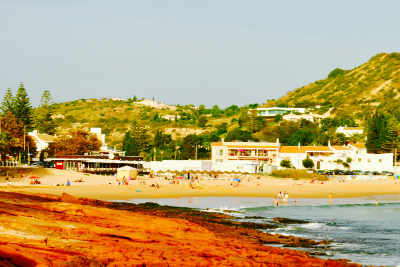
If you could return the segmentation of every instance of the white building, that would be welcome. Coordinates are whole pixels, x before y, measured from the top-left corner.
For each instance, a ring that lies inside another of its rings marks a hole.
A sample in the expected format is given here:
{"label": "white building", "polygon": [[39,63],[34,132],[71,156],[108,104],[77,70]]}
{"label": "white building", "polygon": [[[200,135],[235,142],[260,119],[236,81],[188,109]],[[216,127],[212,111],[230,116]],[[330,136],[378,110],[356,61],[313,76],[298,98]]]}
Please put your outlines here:
{"label": "white building", "polygon": [[125,156],[125,151],[121,151],[116,149],[117,148],[108,147],[105,141],[105,134],[102,133],[102,129],[100,128],[91,128],[90,131],[90,133],[95,134],[100,141],[101,143],[100,151],[99,151],[101,154],[108,155],[112,158],[114,157],[114,154],[118,154],[120,156]]}
{"label": "white building", "polygon": [[282,119],[288,121],[293,121],[295,122],[303,120],[303,119],[306,120],[313,122],[314,122],[314,116],[311,114],[295,114],[291,113],[289,114],[283,115]]}
{"label": "white building", "polygon": [[346,127],[341,126],[336,129],[336,133],[341,133],[345,135],[346,137],[350,137],[357,134],[363,134],[363,128],[359,127],[350,127],[344,126]]}
{"label": "white building", "polygon": [[161,118],[171,121],[174,121],[180,119],[181,117],[180,115],[166,114],[167,115],[162,115]]}
{"label": "white building", "polygon": [[258,169],[263,168],[264,171],[279,168],[282,160],[289,160],[296,169],[304,169],[303,160],[309,158],[314,162],[314,169],[329,170],[339,169],[346,170],[379,171],[393,171],[393,153],[379,154],[368,154],[364,145],[334,146],[281,146],[279,142],[275,143],[232,142],[218,142],[211,144],[212,152],[212,160],[213,168],[226,166],[228,167],[234,164],[241,164],[244,166],[258,166]]}
{"label": "white building", "polygon": [[274,117],[277,115],[283,115],[289,113],[298,113],[302,114],[306,112],[306,109],[304,108],[296,108],[276,107],[271,107],[269,108],[258,108],[256,109],[257,113],[258,116],[269,117]]}
{"label": "white building", "polygon": [[49,146],[49,144],[54,142],[56,138],[57,137],[50,135],[46,134],[42,134],[40,133],[36,130],[33,131],[28,133],[28,135],[32,137],[34,142],[35,142],[37,154],[38,155],[41,153],[39,152],[46,150]]}

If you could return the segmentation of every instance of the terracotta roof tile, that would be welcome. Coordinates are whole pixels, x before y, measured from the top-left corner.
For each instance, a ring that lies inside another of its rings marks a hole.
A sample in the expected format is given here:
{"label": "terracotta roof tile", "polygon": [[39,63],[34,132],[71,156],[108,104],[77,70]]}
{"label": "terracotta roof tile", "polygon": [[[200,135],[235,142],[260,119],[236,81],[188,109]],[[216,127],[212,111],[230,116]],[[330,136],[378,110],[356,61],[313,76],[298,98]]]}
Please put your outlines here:
{"label": "terracotta roof tile", "polygon": [[343,146],[332,146],[332,148],[334,148],[336,150],[350,150],[350,148]]}
{"label": "terracotta roof tile", "polygon": [[365,144],[362,144],[358,143],[356,144],[352,144],[350,145],[359,149],[365,149],[366,148]]}
{"label": "terracotta roof tile", "polygon": [[277,144],[276,146],[262,146],[246,145],[227,145],[228,148],[249,148],[254,149],[252,148],[256,149],[258,148],[271,149],[276,149],[278,148]]}
{"label": "terracotta roof tile", "polygon": [[281,146],[280,149],[280,153],[296,153],[315,152],[329,152],[333,150],[327,146],[300,146],[300,148],[297,146]]}

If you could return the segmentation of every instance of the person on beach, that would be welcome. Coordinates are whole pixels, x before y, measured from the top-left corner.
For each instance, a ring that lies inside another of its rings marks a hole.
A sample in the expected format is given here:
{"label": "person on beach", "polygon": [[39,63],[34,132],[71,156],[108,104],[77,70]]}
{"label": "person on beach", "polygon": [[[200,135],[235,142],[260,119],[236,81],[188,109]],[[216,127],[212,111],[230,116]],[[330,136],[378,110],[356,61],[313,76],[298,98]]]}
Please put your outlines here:
{"label": "person on beach", "polygon": [[284,192],[284,196],[283,194],[284,199],[284,203],[287,204],[289,199],[289,196],[287,192],[285,190]]}
{"label": "person on beach", "polygon": [[279,206],[279,202],[275,196],[273,199],[273,203],[274,207],[278,207]]}

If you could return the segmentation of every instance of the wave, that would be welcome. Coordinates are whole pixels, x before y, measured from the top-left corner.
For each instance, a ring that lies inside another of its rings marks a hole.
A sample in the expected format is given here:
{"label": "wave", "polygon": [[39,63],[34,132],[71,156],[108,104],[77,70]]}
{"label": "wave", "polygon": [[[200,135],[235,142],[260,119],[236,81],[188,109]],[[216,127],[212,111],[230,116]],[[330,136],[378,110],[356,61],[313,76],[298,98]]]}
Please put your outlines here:
{"label": "wave", "polygon": [[[371,202],[369,203],[347,203],[331,204],[333,205],[327,204],[322,205],[318,204],[300,205],[293,206],[295,205],[282,205],[277,208],[300,208],[304,207],[323,208],[337,208],[358,207],[373,207],[377,206],[376,202]],[[271,205],[267,205],[269,206],[259,206],[251,207],[239,208],[239,210],[250,211],[259,211],[275,209],[275,207]],[[379,201],[378,206],[400,206],[400,202],[380,202]]]}
{"label": "wave", "polygon": [[317,205],[313,206],[313,205],[310,206],[323,208],[340,207],[345,207],[343,208],[350,207],[366,207],[385,206],[400,206],[400,202],[378,202],[378,204],[375,202],[371,202],[367,203],[344,203],[336,204],[328,205],[330,204],[322,205]]}

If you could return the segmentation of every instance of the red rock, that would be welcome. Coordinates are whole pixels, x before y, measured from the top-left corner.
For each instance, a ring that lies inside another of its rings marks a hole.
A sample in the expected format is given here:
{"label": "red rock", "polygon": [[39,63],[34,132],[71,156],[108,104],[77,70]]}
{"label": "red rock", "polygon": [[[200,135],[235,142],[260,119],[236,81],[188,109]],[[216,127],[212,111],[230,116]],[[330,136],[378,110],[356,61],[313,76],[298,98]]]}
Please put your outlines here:
{"label": "red rock", "polygon": [[182,215],[172,209],[150,208],[141,206],[133,207],[86,199],[78,199],[69,195],[64,195],[60,198],[49,196],[37,196],[0,192],[0,208],[6,212],[0,212],[0,267],[3,262],[11,266],[99,266],[180,266],[355,266],[344,261],[326,260],[313,257],[304,252],[265,246],[262,243],[268,240],[279,242],[298,242],[297,238],[287,238],[262,233],[254,229],[244,228],[237,225],[224,225],[225,215],[209,215],[210,221],[188,210],[184,220],[178,217]]}

